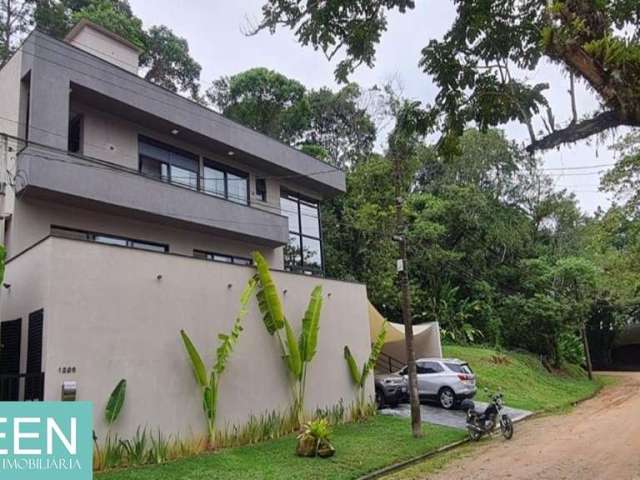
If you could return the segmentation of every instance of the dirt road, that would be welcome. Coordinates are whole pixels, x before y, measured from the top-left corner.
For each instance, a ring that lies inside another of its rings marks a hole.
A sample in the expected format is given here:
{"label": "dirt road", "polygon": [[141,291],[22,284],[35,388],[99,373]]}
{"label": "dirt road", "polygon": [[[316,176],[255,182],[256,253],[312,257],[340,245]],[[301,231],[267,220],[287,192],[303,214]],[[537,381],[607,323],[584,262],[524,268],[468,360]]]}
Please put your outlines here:
{"label": "dirt road", "polygon": [[525,480],[537,479],[542,480],[640,480],[640,373],[615,373],[619,378],[617,384],[605,388],[598,396],[579,405],[570,414],[542,417],[517,424],[514,437],[511,441],[495,438],[477,445],[469,456],[454,461],[435,475],[426,477],[430,480],[494,480],[498,479]]}

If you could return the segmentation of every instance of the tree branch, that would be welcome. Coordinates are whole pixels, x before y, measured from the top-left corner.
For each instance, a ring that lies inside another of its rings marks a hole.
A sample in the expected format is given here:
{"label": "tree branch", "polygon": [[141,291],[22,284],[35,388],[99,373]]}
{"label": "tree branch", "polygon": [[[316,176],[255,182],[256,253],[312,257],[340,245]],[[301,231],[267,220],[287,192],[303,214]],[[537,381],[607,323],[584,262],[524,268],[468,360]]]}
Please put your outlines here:
{"label": "tree branch", "polygon": [[526,149],[528,152],[532,153],[538,150],[544,150],[556,147],[566,143],[573,143],[604,131],[625,124],[618,117],[617,111],[607,111],[598,114],[592,118],[576,123],[572,123],[565,128],[557,130],[550,134],[530,144]]}

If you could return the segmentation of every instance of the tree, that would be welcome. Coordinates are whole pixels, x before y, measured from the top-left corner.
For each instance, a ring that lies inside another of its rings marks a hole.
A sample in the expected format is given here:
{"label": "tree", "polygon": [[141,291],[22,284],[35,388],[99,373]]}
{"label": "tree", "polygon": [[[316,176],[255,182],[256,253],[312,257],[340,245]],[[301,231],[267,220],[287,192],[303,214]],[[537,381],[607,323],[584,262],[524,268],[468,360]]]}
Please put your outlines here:
{"label": "tree", "polygon": [[21,36],[28,30],[30,23],[30,19],[33,9],[33,4],[32,0],[0,0],[0,67],[5,62],[14,51]]}
{"label": "tree", "polygon": [[603,190],[615,193],[617,199],[623,201],[627,211],[636,218],[640,216],[640,130],[635,130],[628,134],[619,142],[613,147],[620,157],[613,168],[605,174],[601,181]]}
{"label": "tree", "polygon": [[[530,135],[529,151],[547,149],[584,139],[622,125],[640,126],[640,12],[637,2],[626,0],[595,1],[589,0],[456,0],[457,16],[443,40],[432,40],[423,49],[420,64],[426,73],[431,74],[439,89],[433,108],[443,133],[438,147],[449,154],[458,152],[458,140],[468,123],[474,122],[482,129],[516,120],[527,125]],[[292,29],[300,43],[322,50],[330,60],[340,52],[346,57],[337,64],[336,77],[343,82],[361,64],[372,66],[375,61],[376,46],[387,27],[386,14],[394,9],[404,14],[415,7],[414,0],[351,0],[344,2],[303,2],[299,0],[268,0],[262,8],[263,18],[251,33],[267,29],[273,33],[280,24]],[[566,126],[558,126],[544,92],[550,86],[546,83],[531,83],[525,79],[540,66],[543,60],[552,61],[568,74],[572,117]],[[596,93],[602,105],[601,111],[580,119],[575,100],[575,80],[581,81]],[[540,137],[533,126],[533,117],[541,113],[546,130]]]}
{"label": "tree", "polygon": [[302,84],[279,73],[265,68],[254,68],[229,77],[223,77],[213,82],[206,94],[210,102],[226,116],[246,126],[289,144],[296,144],[301,138],[302,133],[308,126],[310,110],[305,98],[306,89]]}
{"label": "tree", "polygon": [[186,39],[177,36],[165,25],[151,27],[146,34],[144,52],[141,57],[140,62],[143,67],[147,69],[145,79],[170,90],[175,92],[180,91],[188,92],[193,100],[199,100],[199,82],[201,67],[190,55],[188,43]]}
{"label": "tree", "polygon": [[366,109],[358,104],[363,93],[357,84],[351,83],[334,93],[327,87],[307,92],[306,99],[310,109],[309,123],[303,135],[302,145],[318,145],[325,150],[327,158],[336,166],[340,168],[352,167],[359,162],[364,160],[372,151],[376,137],[376,128]]}
{"label": "tree", "polygon": [[229,77],[223,77],[215,81],[207,91],[207,99],[226,116],[265,134],[296,147],[313,156],[327,161],[340,168],[351,167],[371,153],[376,137],[376,128],[366,109],[359,104],[362,93],[358,84],[350,84],[335,92],[326,87],[316,90],[308,90],[299,82],[274,71],[263,68],[254,68]]}

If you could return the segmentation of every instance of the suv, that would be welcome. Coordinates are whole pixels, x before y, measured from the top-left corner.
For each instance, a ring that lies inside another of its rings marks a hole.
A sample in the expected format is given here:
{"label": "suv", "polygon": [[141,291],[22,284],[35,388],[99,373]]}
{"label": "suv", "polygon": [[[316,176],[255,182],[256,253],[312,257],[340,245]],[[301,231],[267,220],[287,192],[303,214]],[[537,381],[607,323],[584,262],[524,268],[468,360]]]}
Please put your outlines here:
{"label": "suv", "polygon": [[397,373],[390,373],[392,374],[379,375],[375,375],[375,396],[377,407],[381,409],[388,405],[392,408],[395,408],[403,398],[406,391],[406,385],[404,377]]}
{"label": "suv", "polygon": [[[421,400],[437,401],[443,409],[454,409],[462,399],[473,398],[476,392],[476,380],[472,370],[467,363],[458,359],[426,358],[416,359],[418,390]],[[408,382],[406,365],[399,373]],[[407,396],[407,388],[405,384],[403,392]]]}

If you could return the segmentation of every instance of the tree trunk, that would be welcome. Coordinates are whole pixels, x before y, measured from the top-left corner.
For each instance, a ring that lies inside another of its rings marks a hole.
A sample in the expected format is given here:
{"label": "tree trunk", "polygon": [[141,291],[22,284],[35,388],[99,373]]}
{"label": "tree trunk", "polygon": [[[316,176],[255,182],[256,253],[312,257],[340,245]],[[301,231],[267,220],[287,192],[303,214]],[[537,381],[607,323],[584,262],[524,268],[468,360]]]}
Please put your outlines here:
{"label": "tree trunk", "polygon": [[581,332],[587,368],[588,377],[591,381],[593,378],[592,365],[587,334],[586,333],[586,327],[584,322],[581,327]]}
{"label": "tree trunk", "polygon": [[400,256],[402,264],[402,268],[399,273],[399,277],[402,293],[401,298],[403,322],[405,329],[405,341],[407,358],[408,376],[409,382],[408,387],[411,409],[411,419],[412,433],[415,438],[419,438],[423,435],[422,431],[420,403],[417,380],[417,373],[413,341],[413,328],[411,314],[411,308],[407,262],[407,254],[406,239],[404,230],[403,207],[403,200],[401,168],[401,160],[397,154],[394,160],[395,173],[396,213],[396,227],[399,238]]}

